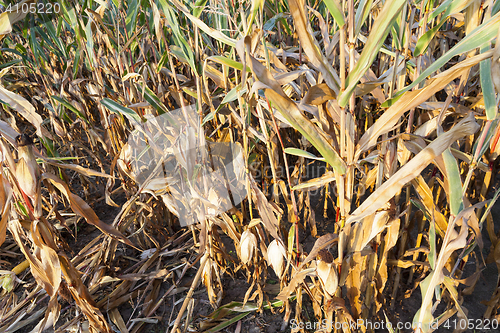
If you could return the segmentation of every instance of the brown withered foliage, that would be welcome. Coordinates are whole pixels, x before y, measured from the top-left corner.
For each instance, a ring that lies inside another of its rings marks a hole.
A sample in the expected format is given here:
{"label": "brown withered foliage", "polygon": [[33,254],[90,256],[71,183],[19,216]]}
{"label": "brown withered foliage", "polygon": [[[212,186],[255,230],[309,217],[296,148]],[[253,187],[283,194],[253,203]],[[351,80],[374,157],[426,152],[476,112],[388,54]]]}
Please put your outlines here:
{"label": "brown withered foliage", "polygon": [[[500,192],[495,186],[500,142],[498,106],[500,99],[500,1],[325,0],[253,1],[178,0],[122,1],[24,1],[6,6],[0,16],[0,212],[0,332],[144,332],[154,327],[168,332],[245,330],[243,318],[254,311],[279,314],[280,324],[312,322],[316,332],[374,331],[370,326],[356,324],[361,319],[389,323],[402,319],[396,307],[407,299],[415,299],[411,317],[415,332],[432,332],[452,318],[468,321],[471,312],[463,297],[474,292],[486,264],[496,263],[500,275],[500,239],[492,212]],[[227,278],[243,279],[249,286],[242,297],[223,305]],[[482,319],[500,319],[500,284],[491,280],[492,293]],[[201,290],[213,312],[204,318],[196,315]],[[309,330],[299,325],[293,331]]]}

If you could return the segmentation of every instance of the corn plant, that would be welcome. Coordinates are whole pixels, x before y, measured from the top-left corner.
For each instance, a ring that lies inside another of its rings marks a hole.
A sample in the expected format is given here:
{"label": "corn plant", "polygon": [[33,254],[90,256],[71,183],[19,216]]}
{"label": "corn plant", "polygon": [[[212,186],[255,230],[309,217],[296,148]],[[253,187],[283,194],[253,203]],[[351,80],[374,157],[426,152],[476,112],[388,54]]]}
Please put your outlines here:
{"label": "corn plant", "polygon": [[[468,320],[463,295],[473,291],[483,268],[483,233],[492,241],[489,260],[497,262],[498,242],[492,210],[500,192],[494,189],[500,134],[498,107],[500,100],[500,1],[306,0],[203,0],[63,1],[58,2],[25,0],[15,5],[6,0],[0,19],[0,102],[0,245],[23,259],[9,264],[1,274],[3,291],[0,300],[7,310],[0,312],[0,331],[15,331],[38,320],[36,332],[54,325],[59,331],[138,332],[159,321],[159,309],[173,295],[187,291],[173,307],[168,326],[173,333],[197,326],[200,331],[221,331],[255,311],[282,311],[283,322],[305,322],[304,306],[311,305],[317,322],[327,322],[326,331],[368,319],[390,322],[400,298],[422,296],[418,311],[412,315],[414,332],[429,332],[452,317]],[[229,275],[242,277],[250,285],[243,299],[222,305],[224,280]],[[203,320],[194,320],[194,294],[202,281],[214,312]],[[100,233],[75,253],[71,247],[82,218]],[[496,285],[483,318],[497,317],[500,292]],[[266,289],[269,277],[278,277],[280,290],[273,294]],[[114,212],[105,222],[97,213],[102,204]],[[189,286],[179,289],[189,270],[195,270]],[[131,302],[134,311],[127,319],[120,311]],[[24,10],[34,5],[47,9],[50,3],[54,12]],[[475,273],[469,277],[464,264],[475,263]],[[22,290],[27,297],[20,299],[15,292]],[[321,165],[320,174],[308,172]],[[372,330],[361,324],[359,332]]]}

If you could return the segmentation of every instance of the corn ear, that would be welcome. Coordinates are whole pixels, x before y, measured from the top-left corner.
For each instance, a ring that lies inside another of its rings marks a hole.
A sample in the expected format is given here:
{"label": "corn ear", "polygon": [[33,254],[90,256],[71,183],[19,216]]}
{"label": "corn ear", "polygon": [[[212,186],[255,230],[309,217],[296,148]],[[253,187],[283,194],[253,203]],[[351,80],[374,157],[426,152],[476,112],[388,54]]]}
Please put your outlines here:
{"label": "corn ear", "polygon": [[252,260],[254,253],[255,249],[257,246],[257,241],[256,237],[250,230],[246,230],[242,235],[241,237],[240,246],[240,260],[241,258],[243,264],[247,264]]}

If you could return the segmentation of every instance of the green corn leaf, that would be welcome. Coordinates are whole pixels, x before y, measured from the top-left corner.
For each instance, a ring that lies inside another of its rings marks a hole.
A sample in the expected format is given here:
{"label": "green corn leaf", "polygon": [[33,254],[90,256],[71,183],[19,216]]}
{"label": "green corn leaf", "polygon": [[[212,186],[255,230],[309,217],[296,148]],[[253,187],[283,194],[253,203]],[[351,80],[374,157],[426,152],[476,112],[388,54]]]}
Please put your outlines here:
{"label": "green corn leaf", "polygon": [[370,12],[371,8],[373,4],[373,0],[361,0],[356,11],[355,16],[355,36],[358,36],[360,31],[363,24],[367,18]]}
{"label": "green corn leaf", "polygon": [[136,27],[137,21],[137,17],[140,6],[138,4],[137,0],[131,0],[128,4],[127,15],[125,20],[126,28],[128,35],[128,37],[131,37],[134,33]]}
{"label": "green corn leaf", "polygon": [[339,95],[339,105],[343,107],[346,106],[349,100],[350,96],[354,91],[358,82],[370,67],[375,59],[389,31],[406,1],[404,0],[388,0],[376,20],[358,61],[353,70],[346,79],[346,90]]}
{"label": "green corn leaf", "polygon": [[97,66],[97,62],[94,51],[94,40],[92,32],[91,25],[92,21],[90,20],[89,20],[85,29],[87,41],[86,44],[87,54],[89,61],[91,65],[91,70],[93,70],[98,67]]}
{"label": "green corn leaf", "polygon": [[213,328],[210,329],[206,332],[211,333],[213,333],[221,331],[223,329],[228,327],[233,324],[237,322],[252,312],[243,312],[230,319],[224,321],[218,325]]}
{"label": "green corn leaf", "polygon": [[[431,41],[435,36],[437,32],[440,28],[446,21],[448,17],[465,9],[473,2],[470,0],[459,0],[453,2],[445,7],[442,5],[437,8],[428,19],[429,22],[435,17],[434,14],[437,16],[440,12],[446,8],[445,12],[441,18],[439,23],[431,29],[426,32],[417,42],[414,52],[414,56],[416,57],[424,53],[427,49]],[[445,1],[446,4],[451,1]],[[424,20],[419,23],[423,24]]]}
{"label": "green corn leaf", "polygon": [[[434,211],[433,214],[433,218],[429,220],[430,224],[429,233],[429,245],[430,249],[429,250],[428,257],[429,263],[433,271],[434,269],[435,271],[435,266],[437,258],[436,237],[435,221],[434,216]],[[423,211],[425,212],[425,208],[423,208],[424,210]]]}
{"label": "green corn leaf", "polygon": [[246,34],[247,36],[250,32],[252,28],[253,24],[254,21],[258,11],[263,8],[264,2],[264,0],[252,0],[252,3],[251,16],[247,24],[247,29]]}
{"label": "green corn leaf", "polygon": [[[480,78],[481,86],[483,93],[484,103],[487,119],[488,120],[492,120],[496,118],[497,114],[497,106],[492,78],[491,65],[491,59],[487,59],[480,62]],[[490,48],[490,42],[488,42],[480,48],[481,53],[487,52]]]}
{"label": "green corn leaf", "polygon": [[174,35],[174,40],[176,45],[179,49],[175,50],[175,53],[173,52],[177,56],[184,59],[195,73],[198,73],[198,69],[195,63],[192,48],[188,43],[183,33],[181,32],[179,22],[175,13],[173,9],[166,0],[159,0],[160,7],[163,12],[168,23]]}
{"label": "green corn leaf", "polygon": [[494,1],[493,4],[492,11],[491,15],[495,15],[500,9],[500,1]]}
{"label": "green corn leaf", "polygon": [[431,29],[424,33],[420,39],[418,40],[414,50],[414,56],[416,57],[422,55],[427,49],[431,41],[435,36],[437,32],[440,28],[446,21],[444,18],[443,20]]}
{"label": "green corn leaf", "polygon": [[[207,60],[211,60],[218,63],[234,68],[241,71],[243,70],[243,64],[223,56],[212,56],[207,59]],[[247,72],[251,72],[251,68],[247,66]]]}
{"label": "green corn leaf", "polygon": [[457,162],[455,158],[452,154],[449,148],[443,152],[443,157],[446,170],[448,178],[449,186],[449,191],[450,209],[450,213],[456,216],[463,208],[462,188],[462,184],[459,171]]}
{"label": "green corn leaf", "polygon": [[205,7],[208,0],[197,0],[193,6],[193,15],[197,18],[199,18]]}
{"label": "green corn leaf", "polygon": [[328,9],[332,15],[337,24],[341,27],[345,25],[345,21],[343,12],[341,10],[341,4],[337,1],[339,0],[323,0],[323,1]]}
{"label": "green corn leaf", "polygon": [[322,161],[326,161],[324,157],[318,157],[313,154],[303,150],[296,148],[285,148],[285,153],[292,155],[318,160]]}
{"label": "green corn leaf", "polygon": [[108,98],[104,98],[101,100],[101,104],[102,104],[114,113],[125,116],[135,124],[133,125],[138,125],[142,123],[141,117],[133,110],[129,108],[125,107],[114,101]]}
{"label": "green corn leaf", "polygon": [[146,101],[157,110],[159,114],[162,114],[168,111],[164,104],[161,101],[151,89],[145,85],[136,84],[136,86],[137,90],[141,92],[141,93],[144,92],[143,96]]}
{"label": "green corn leaf", "polygon": [[89,122],[83,114],[67,101],[64,99],[54,95],[50,97],[54,99],[57,101],[62,105],[74,113],[81,119],[88,123],[90,123]]}
{"label": "green corn leaf", "polygon": [[482,24],[475,29],[468,35],[442,56],[431,64],[426,70],[422,72],[418,78],[414,82],[398,92],[393,99],[385,101],[382,105],[383,108],[391,105],[395,102],[395,98],[398,99],[403,94],[424,80],[433,73],[442,67],[453,57],[472,50],[481,46],[486,42],[490,41],[496,37],[500,23],[500,13],[498,13],[486,22]]}

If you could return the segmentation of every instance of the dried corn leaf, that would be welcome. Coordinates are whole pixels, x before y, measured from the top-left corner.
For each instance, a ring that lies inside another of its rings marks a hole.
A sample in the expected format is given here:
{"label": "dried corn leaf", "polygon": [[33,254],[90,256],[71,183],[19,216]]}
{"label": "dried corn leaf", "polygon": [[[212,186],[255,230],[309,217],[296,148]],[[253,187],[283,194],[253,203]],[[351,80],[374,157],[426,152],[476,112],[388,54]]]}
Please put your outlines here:
{"label": "dried corn leaf", "polygon": [[319,252],[320,251],[326,248],[328,248],[332,246],[335,242],[338,242],[338,236],[333,233],[329,233],[324,235],[317,239],[311,251],[301,264],[300,268],[299,266],[299,271],[308,263],[316,257]]}
{"label": "dried corn leaf", "polygon": [[[434,319],[431,311],[433,306],[432,301],[434,293],[435,287],[442,283],[445,277],[444,274],[443,269],[446,263],[454,251],[465,247],[467,243],[467,233],[468,226],[467,221],[474,212],[475,209],[484,206],[485,202],[481,202],[477,204],[461,211],[448,225],[441,249],[434,269],[420,284],[420,288],[422,293],[422,305],[415,315],[413,321],[414,324],[419,324],[424,333],[430,331],[430,324]],[[458,234],[454,228],[456,224],[460,224],[460,231]]]}
{"label": "dried corn leaf", "polygon": [[85,176],[89,177],[98,176],[96,177],[110,178],[114,178],[114,177],[105,173],[86,168],[83,167],[79,165],[68,163],[67,164],[59,163],[51,159],[45,157],[39,154],[35,155],[40,158],[45,162],[49,164],[54,166],[71,170],[75,171]]}
{"label": "dried corn leaf", "polygon": [[16,130],[12,128],[9,124],[1,120],[0,121],[0,132],[4,138],[5,137],[14,147],[15,145],[15,139],[19,134]]}
{"label": "dried corn leaf", "polygon": [[62,192],[67,198],[74,212],[84,217],[88,223],[95,226],[105,234],[130,246],[136,248],[130,240],[123,236],[123,234],[115,228],[101,221],[89,205],[82,199],[78,196],[72,193],[69,189],[68,185],[54,175],[47,173],[42,174],[42,179],[48,180]]}
{"label": "dried corn leaf", "polygon": [[267,199],[262,192],[255,183],[255,181],[251,178],[251,184],[253,191],[253,193],[257,207],[263,223],[267,231],[276,239],[281,239],[278,234],[279,227],[279,223]]}
{"label": "dried corn leaf", "polygon": [[315,67],[319,69],[329,87],[337,94],[339,93],[340,79],[333,68],[324,55],[320,52],[320,48],[315,38],[305,12],[305,5],[304,0],[290,0],[289,2],[290,12],[293,18],[295,26],[295,30],[301,43],[301,46],[311,62]]}
{"label": "dried corn leaf", "polygon": [[434,200],[433,195],[431,190],[421,175],[420,175],[411,181],[414,187],[418,195],[419,195],[429,217],[433,216],[435,220],[438,231],[443,237],[447,228],[447,222],[444,216],[438,208],[437,210]]}
{"label": "dried corn leaf", "polygon": [[334,91],[329,88],[327,84],[323,83],[310,87],[303,99],[303,103],[314,105],[319,105],[325,103],[326,101],[335,99],[336,95]]}
{"label": "dried corn leaf", "polygon": [[361,154],[374,146],[377,142],[379,136],[388,132],[394,127],[404,112],[419,105],[432,96],[455,78],[465,74],[470,67],[491,56],[491,51],[468,59],[460,63],[441,73],[434,78],[430,80],[424,88],[408,92],[389,108],[382,115],[363,135],[358,143],[355,158],[356,161]]}
{"label": "dried corn leaf", "polygon": [[10,204],[12,197],[12,190],[10,185],[7,181],[2,172],[0,172],[0,245],[2,245],[5,240],[6,234],[7,225],[10,211]]}
{"label": "dried corn leaf", "polygon": [[288,299],[296,289],[298,285],[302,283],[307,276],[311,276],[315,275],[316,269],[317,268],[309,268],[305,269],[302,269],[297,271],[293,276],[291,280],[288,285],[284,288],[276,298],[279,300],[284,301],[288,300]]}
{"label": "dried corn leaf", "polygon": [[360,220],[373,213],[392,198],[407,183],[419,175],[423,169],[452,144],[456,140],[464,136],[473,134],[479,129],[479,125],[475,121],[472,114],[458,123],[454,128],[441,135],[406,164],[384,183],[359,206],[346,221],[347,224]]}
{"label": "dried corn leaf", "polygon": [[109,333],[113,332],[101,312],[96,306],[94,301],[88,291],[87,287],[83,284],[79,273],[65,255],[59,255],[62,271],[67,282],[68,287],[76,303],[88,319],[90,324],[90,332],[95,333]]}
{"label": "dried corn leaf", "polygon": [[[21,115],[28,121],[36,128],[36,132],[39,137],[46,137],[53,138],[50,134],[46,129],[42,127],[42,117],[36,113],[35,109],[32,104],[28,102],[25,98],[10,91],[0,85],[0,100],[9,105],[13,109]],[[0,15],[6,14],[5,12]]]}

